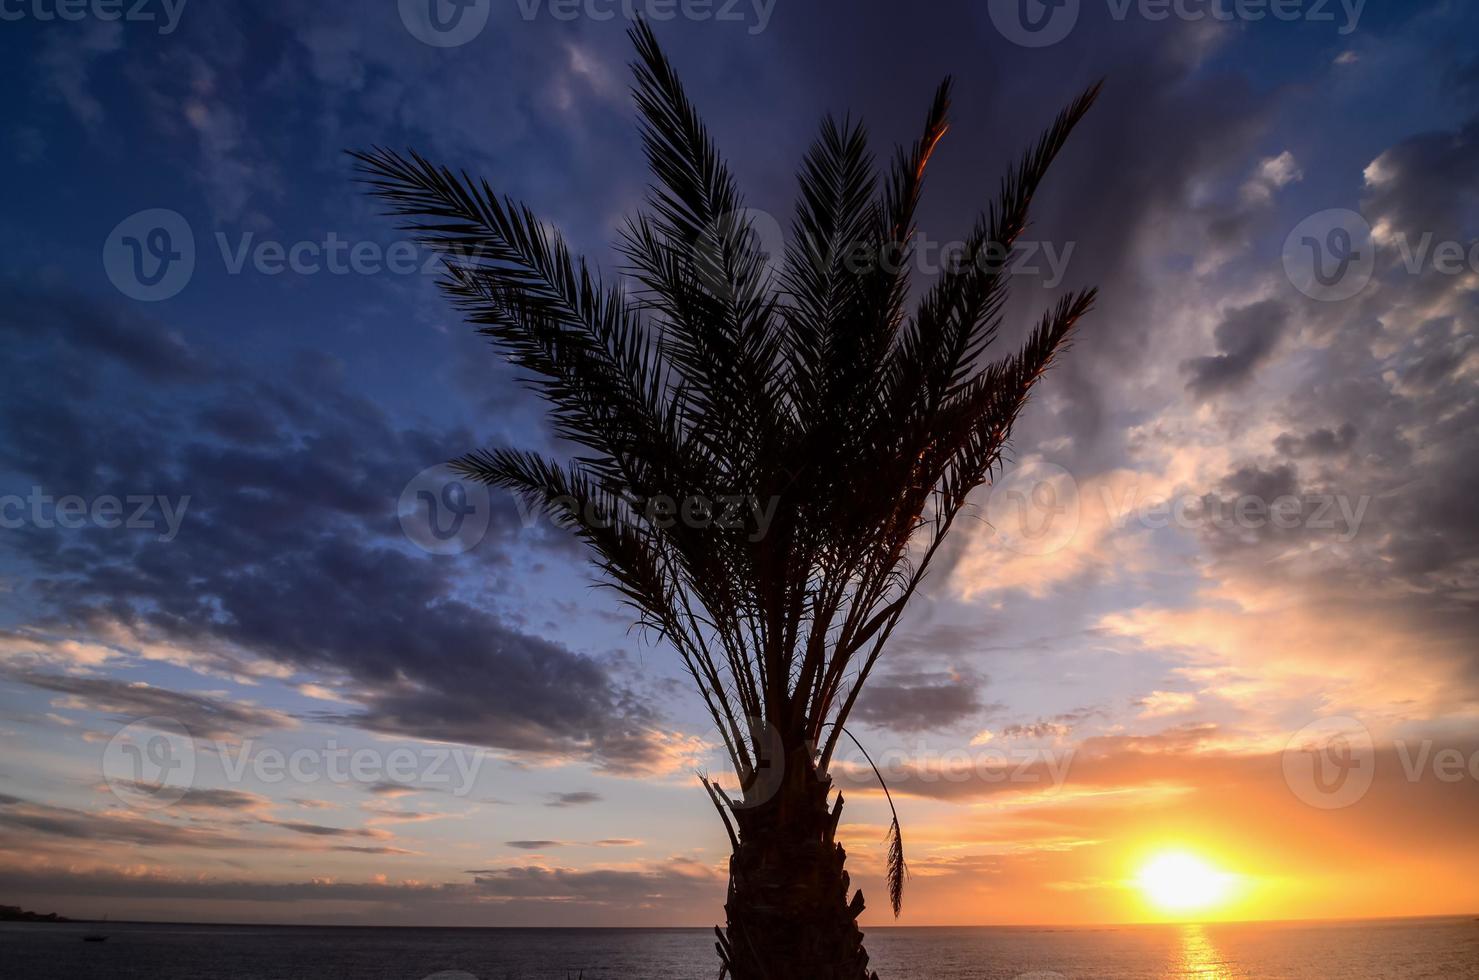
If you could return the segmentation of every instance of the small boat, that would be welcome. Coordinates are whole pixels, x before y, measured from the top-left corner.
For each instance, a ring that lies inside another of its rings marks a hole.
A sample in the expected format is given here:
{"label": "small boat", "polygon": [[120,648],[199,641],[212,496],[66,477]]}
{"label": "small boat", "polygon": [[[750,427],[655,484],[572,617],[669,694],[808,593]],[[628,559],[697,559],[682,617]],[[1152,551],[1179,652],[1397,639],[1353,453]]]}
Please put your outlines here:
{"label": "small boat", "polygon": [[[93,942],[97,943],[104,942],[108,939],[108,935],[99,933],[89,933],[82,936],[82,941],[87,942]],[[108,922],[107,914],[102,921],[104,923]]]}

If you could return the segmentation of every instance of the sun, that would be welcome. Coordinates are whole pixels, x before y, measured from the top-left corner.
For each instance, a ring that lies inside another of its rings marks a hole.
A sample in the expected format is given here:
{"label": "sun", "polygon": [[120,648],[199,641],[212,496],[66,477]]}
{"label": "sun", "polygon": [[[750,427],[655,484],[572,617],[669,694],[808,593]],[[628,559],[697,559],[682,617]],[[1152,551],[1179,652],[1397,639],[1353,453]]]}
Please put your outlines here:
{"label": "sun", "polygon": [[1210,910],[1227,900],[1234,884],[1234,876],[1219,870],[1195,854],[1179,851],[1156,854],[1142,866],[1136,878],[1136,884],[1151,904],[1166,913],[1186,913]]}

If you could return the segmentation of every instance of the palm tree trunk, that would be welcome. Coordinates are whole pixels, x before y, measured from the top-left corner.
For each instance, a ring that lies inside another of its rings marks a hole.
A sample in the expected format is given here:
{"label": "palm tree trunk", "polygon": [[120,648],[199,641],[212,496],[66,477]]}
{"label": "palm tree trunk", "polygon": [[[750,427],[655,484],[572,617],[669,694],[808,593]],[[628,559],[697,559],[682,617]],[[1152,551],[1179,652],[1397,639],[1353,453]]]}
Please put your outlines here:
{"label": "palm tree trunk", "polygon": [[810,750],[800,747],[787,754],[788,763],[778,780],[760,779],[775,790],[765,798],[735,810],[739,843],[731,858],[726,930],[719,934],[718,950],[731,980],[874,980],[856,921],[864,906],[861,890],[851,896],[844,849],[834,839],[843,803],[840,793],[833,808],[827,807],[831,778],[817,772]]}

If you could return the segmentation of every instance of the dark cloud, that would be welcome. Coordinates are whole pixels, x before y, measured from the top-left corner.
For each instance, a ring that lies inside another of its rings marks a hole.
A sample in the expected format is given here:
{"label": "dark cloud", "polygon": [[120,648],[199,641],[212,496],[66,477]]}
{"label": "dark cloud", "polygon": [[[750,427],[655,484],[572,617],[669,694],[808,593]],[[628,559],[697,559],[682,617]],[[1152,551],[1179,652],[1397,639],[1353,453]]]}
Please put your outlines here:
{"label": "dark cloud", "polygon": [[[255,658],[307,673],[353,678],[357,711],[322,717],[384,733],[527,752],[585,756],[614,771],[639,770],[661,759],[650,735],[656,714],[592,658],[527,632],[457,595],[468,574],[513,575],[516,549],[543,547],[553,529],[523,528],[510,498],[494,494],[488,537],[461,560],[421,554],[401,537],[395,509],[401,490],[418,471],[479,444],[470,432],[453,428],[439,435],[394,426],[377,406],[345,389],[342,365],[321,354],[305,354],[262,375],[208,358],[151,321],[136,320],[62,291],[40,294],[11,287],[0,291],[17,300],[0,330],[42,332],[52,323],[37,321],[50,302],[58,336],[26,349],[22,383],[0,393],[0,463],[52,493],[156,492],[191,499],[178,538],[162,542],[157,535],[27,527],[6,536],[6,544],[33,568],[28,616],[47,608],[49,626],[79,633],[117,623],[138,635],[198,651],[202,667],[249,675]],[[210,736],[227,731],[234,716],[210,717],[222,706],[101,680],[33,678],[26,682],[108,701],[110,711],[175,715]],[[120,370],[142,382],[172,382],[170,391],[136,390],[129,413],[106,412],[99,404]],[[64,375],[75,397],[61,403],[42,394]]]}
{"label": "dark cloud", "polygon": [[1219,354],[1186,360],[1181,368],[1188,375],[1187,388],[1195,397],[1202,399],[1237,388],[1250,379],[1255,369],[1269,359],[1286,328],[1289,312],[1283,304],[1275,300],[1264,300],[1253,304],[1228,310],[1213,332]]}
{"label": "dark cloud", "polygon": [[263,820],[263,823],[303,835],[319,837],[358,837],[382,840],[390,839],[392,835],[385,831],[368,828],[347,828],[315,824],[299,821]]}
{"label": "dark cloud", "polygon": [[1296,494],[1298,487],[1298,470],[1291,464],[1282,464],[1267,469],[1254,464],[1245,464],[1228,473],[1222,480],[1221,491],[1235,498],[1248,497],[1267,502],[1271,502],[1280,497]]}
{"label": "dark cloud", "polygon": [[144,819],[132,819],[114,814],[89,812],[19,800],[0,804],[0,832],[17,831],[83,842],[101,842],[148,847],[183,847],[217,849],[263,846],[224,830],[211,830]]}
{"label": "dark cloud", "polygon": [[1455,131],[1434,131],[1413,136],[1380,154],[1367,170],[1367,195],[1363,209],[1368,221],[1385,223],[1391,233],[1405,235],[1410,246],[1417,246],[1426,234],[1438,241],[1463,238],[1464,226],[1479,196],[1479,117]]}
{"label": "dark cloud", "polygon": [[1477,129],[1473,122],[1403,140],[1375,157],[1367,168],[1362,213],[1379,230],[1374,283],[1347,302],[1296,305],[1301,334],[1314,341],[1286,361],[1295,373],[1287,392],[1267,413],[1285,431],[1272,442],[1276,457],[1240,460],[1208,497],[1229,505],[1240,492],[1262,497],[1285,492],[1334,498],[1345,510],[1325,513],[1326,528],[1315,526],[1316,511],[1304,505],[1295,527],[1205,525],[1215,574],[1262,588],[1279,588],[1323,619],[1380,615],[1424,661],[1424,668],[1443,674],[1441,702],[1458,709],[1479,699],[1479,651],[1469,638],[1479,631],[1479,581],[1472,562],[1479,551],[1479,513],[1467,499],[1479,476],[1479,408],[1473,368],[1479,325],[1479,302],[1465,279],[1413,260],[1426,235],[1429,248],[1447,239],[1472,243],[1479,202],[1479,168],[1474,167]]}
{"label": "dark cloud", "polygon": [[589,791],[574,791],[572,792],[562,792],[549,794],[545,805],[549,807],[561,808],[588,805],[603,801],[602,795]]}
{"label": "dark cloud", "polygon": [[[204,827],[199,821],[179,822],[163,817],[109,810],[97,812],[38,803],[15,797],[0,798],[0,845],[9,850],[40,848],[47,837],[75,843],[77,847],[89,844],[120,844],[143,848],[186,848],[208,850],[332,851],[396,856],[412,853],[383,842],[373,845],[338,843],[289,843],[276,836],[253,836],[247,829],[259,825],[283,829],[315,839],[366,839],[384,842],[392,838],[389,833],[371,828],[340,828],[266,818],[232,821],[220,816]],[[217,795],[229,791],[191,790],[176,805],[188,809],[207,808],[242,809],[230,797]]]}
{"label": "dark cloud", "polygon": [[1071,726],[1059,722],[1039,721],[1031,723],[1021,723],[1009,725],[1002,728],[1000,734],[1006,738],[1056,738],[1068,735],[1072,731]]}
{"label": "dark cloud", "polygon": [[281,903],[292,902],[299,912],[294,921],[343,922],[342,909],[348,904],[373,917],[393,916],[405,925],[487,925],[490,920],[502,924],[554,924],[565,922],[571,908],[641,914],[643,923],[654,924],[685,919],[684,911],[722,901],[724,877],[704,864],[682,857],[619,870],[517,867],[468,871],[472,881],[391,883],[324,878],[300,881],[238,880],[209,875],[123,874],[110,870],[68,867],[0,868],[0,890],[34,904],[112,899],[116,904],[173,900],[186,903],[201,920],[237,921],[244,903],[263,903],[268,915],[280,915]]}
{"label": "dark cloud", "polygon": [[1101,706],[1086,706],[1030,722],[1009,724],[1001,728],[999,734],[1005,739],[1061,739],[1070,735],[1081,725],[1093,719],[1108,717],[1108,712]]}
{"label": "dark cloud", "polygon": [[423,790],[419,787],[414,787],[404,783],[385,781],[377,781],[366,786],[366,791],[375,795],[393,798],[410,795]]}
{"label": "dark cloud", "polygon": [[642,870],[580,870],[534,866],[489,869],[475,876],[474,883],[479,893],[489,897],[624,904],[643,901],[689,897],[711,901],[717,887],[722,889],[723,879],[712,869],[692,859],[674,858],[667,863]]}
{"label": "dark cloud", "polygon": [[[271,801],[265,797],[252,793],[220,788],[192,787],[186,789],[171,805],[187,809],[252,810],[265,808],[271,805]],[[127,782],[131,787],[142,794],[151,794],[158,791],[158,787],[143,783]]]}
{"label": "dark cloud", "polygon": [[980,689],[987,683],[986,679],[964,671],[935,673],[925,672],[895,674],[873,678],[856,701],[854,716],[858,721],[881,728],[899,732],[917,732],[952,728],[988,710],[980,698]]}
{"label": "dark cloud", "polygon": [[517,849],[535,851],[562,847],[566,845],[563,841],[548,840],[516,840],[504,842],[506,846]]}
{"label": "dark cloud", "polygon": [[150,718],[167,718],[179,723],[195,738],[214,739],[291,726],[292,719],[280,712],[258,708],[205,695],[177,692],[141,683],[132,683],[108,678],[53,674],[24,669],[0,668],[0,677],[44,690],[66,695],[86,704],[91,709],[109,714],[122,724]]}
{"label": "dark cloud", "polygon": [[1281,455],[1295,458],[1304,457],[1328,457],[1351,451],[1359,432],[1353,424],[1345,422],[1336,429],[1322,427],[1303,434],[1284,433],[1275,438],[1274,446]]}
{"label": "dark cloud", "polygon": [[104,362],[112,362],[151,383],[201,382],[209,379],[211,368],[206,359],[189,346],[179,334],[133,308],[117,304],[104,304],[76,293],[41,289],[9,281],[0,283],[4,303],[0,305],[0,340],[17,360],[12,366],[46,363],[48,353],[64,348]]}

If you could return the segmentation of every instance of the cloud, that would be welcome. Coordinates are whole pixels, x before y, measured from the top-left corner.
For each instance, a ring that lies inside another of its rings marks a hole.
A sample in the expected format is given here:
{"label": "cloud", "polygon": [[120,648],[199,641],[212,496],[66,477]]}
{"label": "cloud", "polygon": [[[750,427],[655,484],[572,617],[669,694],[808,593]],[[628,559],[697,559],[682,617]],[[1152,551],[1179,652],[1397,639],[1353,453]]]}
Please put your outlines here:
{"label": "cloud", "polygon": [[241,825],[221,819],[206,827],[181,823],[129,811],[91,812],[29,801],[16,797],[0,798],[0,837],[14,853],[34,853],[47,850],[47,837],[70,841],[74,857],[93,850],[93,845],[128,845],[141,848],[185,848],[216,851],[245,850],[325,850],[400,855],[410,852],[389,846],[290,844],[277,838],[254,836],[244,831],[250,824],[280,827],[315,838],[368,838],[382,841],[390,838],[384,831],[324,827],[262,818]]}
{"label": "cloud", "polygon": [[185,727],[193,737],[207,739],[227,738],[264,730],[294,727],[296,723],[291,717],[281,712],[204,695],[172,691],[139,682],[127,682],[106,678],[52,674],[20,669],[0,669],[0,677],[44,690],[67,695],[79,706],[109,714],[122,723],[157,717],[172,719]]}
{"label": "cloud", "polygon": [[387,781],[377,781],[366,786],[366,792],[383,797],[396,798],[413,794],[422,790],[422,788],[411,786],[407,784]]}
{"label": "cloud", "polygon": [[84,351],[107,362],[116,362],[143,380],[162,383],[205,382],[209,376],[208,361],[167,325],[137,309],[99,301],[78,293],[37,287],[10,280],[0,280],[0,293],[6,301],[0,307],[0,335],[15,347],[26,346],[16,356],[38,368],[72,368],[66,362],[76,351]]}
{"label": "cloud", "polygon": [[[268,798],[252,793],[229,789],[192,786],[184,789],[180,796],[170,805],[187,809],[228,810],[250,811],[264,809],[272,805]],[[158,791],[157,786],[142,783],[123,781],[144,795]]]}
{"label": "cloud", "polygon": [[1188,667],[1188,676],[1206,678],[1200,696],[1223,699],[1257,713],[1286,708],[1359,710],[1390,723],[1402,718],[1429,719],[1453,712],[1465,713],[1477,707],[1473,649],[1461,639],[1468,614],[1455,611],[1440,614],[1428,603],[1412,604],[1399,597],[1321,595],[1308,590],[1292,595],[1282,584],[1224,580],[1217,590],[1216,603],[1181,609],[1148,606],[1103,617],[1102,628],[1137,641],[1149,650],[1178,654]]}
{"label": "cloud", "polygon": [[1027,738],[1031,739],[1060,738],[1069,734],[1072,730],[1071,726],[1057,721],[1040,721],[1030,723],[1019,723],[1006,726],[1001,729],[1000,735],[1005,738]]}
{"label": "cloud", "polygon": [[1141,709],[1139,717],[1143,719],[1157,718],[1187,713],[1198,708],[1198,699],[1193,693],[1157,690],[1136,701],[1136,705]]}
{"label": "cloud", "polygon": [[1200,400],[1241,387],[1251,378],[1255,369],[1269,359],[1286,328],[1289,314],[1287,308],[1277,300],[1263,300],[1252,304],[1227,311],[1213,333],[1219,354],[1191,359],[1183,363],[1182,370],[1188,377],[1186,388]]}
{"label": "cloud", "polygon": [[316,824],[300,821],[264,820],[268,825],[304,835],[318,837],[358,837],[379,840],[390,840],[392,836],[388,831],[371,828],[348,828]]}
{"label": "cloud", "polygon": [[957,534],[956,555],[950,574],[951,583],[962,599],[972,599],[986,594],[1016,591],[1038,599],[1077,582],[1120,579],[1137,573],[1145,566],[1145,534],[1130,520],[1136,507],[1169,497],[1174,486],[1170,474],[1119,468],[1084,477],[1035,455],[1019,460],[996,486],[981,491],[986,520],[963,527]]}
{"label": "cloud", "polygon": [[1282,455],[1294,458],[1307,457],[1331,457],[1350,451],[1354,445],[1359,434],[1357,429],[1351,422],[1344,422],[1336,429],[1324,426],[1303,434],[1281,433],[1275,441],[1275,448]]}
{"label": "cloud", "polygon": [[1377,229],[1385,229],[1387,235],[1402,233],[1415,243],[1427,232],[1442,240],[1462,234],[1461,219],[1479,192],[1479,119],[1475,117],[1454,131],[1431,131],[1411,136],[1377,156],[1365,169],[1366,197],[1362,211]]}
{"label": "cloud", "polygon": [[1261,161],[1252,177],[1243,185],[1242,196],[1248,204],[1266,204],[1270,202],[1277,191],[1292,183],[1302,180],[1304,175],[1292,153],[1287,150],[1276,156],[1267,158]]}
{"label": "cloud", "polygon": [[988,681],[967,670],[966,671],[896,673],[873,678],[855,703],[854,717],[864,723],[897,732],[914,732],[949,729],[982,713],[987,707],[980,700],[979,691]]}
{"label": "cloud", "polygon": [[563,808],[590,805],[602,801],[603,797],[595,792],[587,791],[574,791],[572,792],[558,792],[549,794],[545,806],[557,808]]}
{"label": "cloud", "polygon": [[[319,717],[381,733],[592,761],[611,771],[636,773],[670,768],[675,747],[654,709],[593,658],[523,630],[460,594],[466,564],[410,552],[396,521],[396,498],[415,472],[478,444],[469,431],[435,435],[394,426],[374,404],[344,391],[338,364],[320,355],[303,355],[289,368],[256,374],[212,359],[157,325],[57,290],[43,292],[11,286],[0,291],[23,300],[0,319],[0,332],[58,325],[22,356],[20,383],[0,394],[0,460],[50,492],[85,495],[139,488],[191,501],[176,540],[89,529],[62,542],[59,530],[30,525],[7,535],[7,542],[32,569],[34,600],[47,611],[49,628],[89,639],[105,628],[123,653],[157,653],[200,672],[234,675],[333,677],[347,709]],[[488,536],[471,561],[495,575],[508,573],[514,548],[540,548],[550,529],[525,532],[510,499],[494,495]],[[110,413],[90,401],[120,369],[146,383],[131,413]],[[41,681],[112,693],[115,698],[168,700],[106,681]],[[75,396],[62,405],[43,391],[60,376]],[[199,722],[210,705],[172,700],[157,707],[191,710]]]}
{"label": "cloud", "polygon": [[343,909],[352,909],[350,921],[373,922],[392,916],[414,925],[483,924],[555,925],[566,921],[573,910],[618,916],[605,921],[651,924],[701,921],[692,910],[710,908],[722,900],[725,879],[719,872],[690,858],[678,857],[610,868],[570,869],[535,865],[471,871],[471,881],[363,880],[321,877],[310,880],[233,879],[211,874],[182,874],[154,865],[120,867],[49,861],[23,866],[0,862],[0,889],[33,904],[76,906],[78,902],[103,901],[115,908],[132,901],[156,908],[165,903],[191,908],[198,921],[280,921],[282,903],[293,903],[299,921],[344,923]]}
{"label": "cloud", "polygon": [[626,904],[657,900],[690,899],[712,901],[718,890],[722,890],[724,879],[710,867],[687,858],[673,858],[666,862],[635,869],[582,869],[529,866],[484,870],[473,878],[478,893],[492,898]]}
{"label": "cloud", "polygon": [[48,40],[37,53],[37,63],[48,83],[44,90],[49,100],[62,102],[82,125],[90,129],[98,127],[104,119],[103,106],[94,91],[92,75],[95,62],[123,47],[123,23],[96,18],[86,18],[81,24],[68,25],[72,30],[50,32]]}

